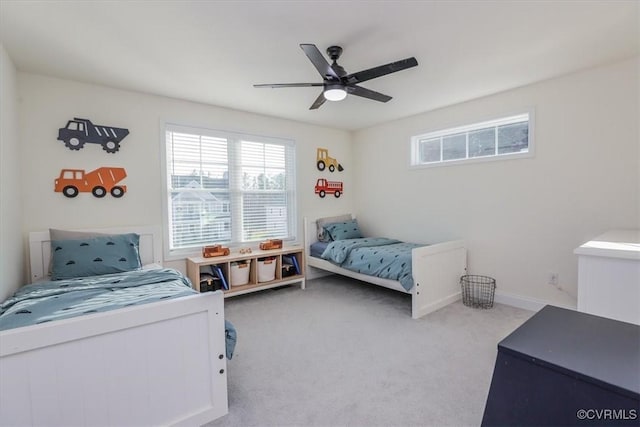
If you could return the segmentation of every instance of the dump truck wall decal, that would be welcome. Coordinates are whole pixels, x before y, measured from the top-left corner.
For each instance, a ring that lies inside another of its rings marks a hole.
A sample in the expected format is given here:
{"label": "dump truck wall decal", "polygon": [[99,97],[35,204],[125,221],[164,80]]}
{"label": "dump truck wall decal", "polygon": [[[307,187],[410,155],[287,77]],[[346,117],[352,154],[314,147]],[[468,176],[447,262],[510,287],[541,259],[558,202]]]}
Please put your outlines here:
{"label": "dump truck wall decal", "polygon": [[90,172],[80,169],[62,169],[58,178],[54,180],[54,192],[61,192],[67,197],[72,198],[77,196],[79,192],[91,192],[95,197],[100,198],[104,197],[108,193],[117,198],[122,197],[127,190],[127,186],[118,184],[127,176],[125,168],[111,167],[101,167]]}
{"label": "dump truck wall decal", "polygon": [[86,143],[91,143],[100,144],[104,150],[110,153],[115,153],[119,150],[121,141],[129,134],[129,130],[127,129],[101,125],[94,125],[89,119],[76,118],[69,120],[65,128],[60,128],[57,139],[64,142],[65,146],[71,150],[79,150],[83,148]]}

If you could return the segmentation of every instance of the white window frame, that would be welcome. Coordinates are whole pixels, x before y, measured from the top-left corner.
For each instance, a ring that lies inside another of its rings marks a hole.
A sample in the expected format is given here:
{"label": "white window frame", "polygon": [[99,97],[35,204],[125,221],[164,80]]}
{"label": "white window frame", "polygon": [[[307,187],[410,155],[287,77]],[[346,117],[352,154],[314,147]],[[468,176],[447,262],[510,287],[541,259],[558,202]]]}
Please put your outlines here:
{"label": "white window frame", "polygon": [[[196,133],[217,138],[224,138],[228,140],[249,140],[254,142],[267,143],[286,144],[294,147],[292,160],[293,171],[288,192],[293,194],[294,202],[291,207],[288,220],[291,237],[288,241],[297,243],[297,221],[298,199],[296,191],[296,168],[297,162],[296,157],[295,140],[284,137],[270,137],[241,132],[218,130],[199,125],[192,125],[170,121],[160,121],[160,144],[161,160],[163,227],[164,253],[164,260],[169,261],[180,260],[190,256],[202,255],[199,247],[170,249],[171,238],[170,234],[169,195],[167,161],[166,132],[169,130],[186,133]],[[229,164],[236,161],[235,153],[230,153]],[[235,151],[237,145],[229,142],[229,151]],[[233,194],[232,185],[231,181],[229,187],[230,194]],[[232,231],[234,237],[237,232]],[[250,242],[246,246],[253,246]]]}
{"label": "white window frame", "polygon": [[[418,169],[475,163],[527,158],[535,157],[535,111],[533,107],[513,113],[499,115],[501,116],[482,120],[472,124],[468,124],[425,132],[410,138],[410,155],[409,164],[411,169]],[[518,122],[523,116],[528,116],[528,152],[497,154],[498,147],[497,134],[496,135],[495,153],[491,155],[475,157],[468,157],[469,153],[469,142],[468,133],[473,131],[485,129]],[[466,133],[466,158],[443,160],[444,151],[443,153],[442,138],[456,134]],[[426,139],[435,139],[440,137],[440,161],[427,163],[420,163],[420,142]]]}

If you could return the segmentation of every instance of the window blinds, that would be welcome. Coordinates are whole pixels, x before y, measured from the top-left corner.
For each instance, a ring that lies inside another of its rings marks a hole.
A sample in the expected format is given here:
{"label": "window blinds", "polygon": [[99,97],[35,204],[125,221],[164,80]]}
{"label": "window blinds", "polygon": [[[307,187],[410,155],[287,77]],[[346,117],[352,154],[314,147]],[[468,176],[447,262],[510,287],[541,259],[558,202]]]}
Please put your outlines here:
{"label": "window blinds", "polygon": [[240,244],[258,241],[268,238],[295,239],[295,144],[291,141],[167,125],[166,136],[166,152],[168,209],[170,245],[171,250],[200,246],[216,243]]}

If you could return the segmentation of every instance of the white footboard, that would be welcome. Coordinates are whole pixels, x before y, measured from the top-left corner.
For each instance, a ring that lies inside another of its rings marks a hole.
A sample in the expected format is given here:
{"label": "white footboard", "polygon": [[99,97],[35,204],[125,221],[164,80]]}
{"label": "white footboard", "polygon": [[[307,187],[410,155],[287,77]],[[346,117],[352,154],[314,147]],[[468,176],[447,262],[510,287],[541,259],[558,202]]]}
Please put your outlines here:
{"label": "white footboard", "polygon": [[416,248],[412,252],[412,272],[415,284],[412,290],[412,318],[416,319],[441,308],[461,298],[461,294],[459,280],[462,275],[466,274],[467,258],[464,240],[452,241]]}
{"label": "white footboard", "polygon": [[0,425],[93,426],[200,425],[228,413],[224,323],[224,302],[222,292],[214,292],[20,328],[0,332]]}

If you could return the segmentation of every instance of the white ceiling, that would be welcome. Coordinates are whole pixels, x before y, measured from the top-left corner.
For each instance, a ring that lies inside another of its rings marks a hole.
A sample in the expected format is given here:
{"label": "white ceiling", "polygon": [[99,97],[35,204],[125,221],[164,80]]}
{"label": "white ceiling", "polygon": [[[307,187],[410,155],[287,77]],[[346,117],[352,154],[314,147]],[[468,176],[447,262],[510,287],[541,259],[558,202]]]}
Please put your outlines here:
{"label": "white ceiling", "polygon": [[[0,1],[0,40],[19,70],[194,101],[332,127],[353,130],[476,98],[579,70],[639,55],[639,1],[311,1]],[[299,43],[315,43],[322,52],[334,43],[345,48],[339,63],[351,73],[415,55],[420,66],[363,83],[365,87],[394,97],[386,104],[352,96],[341,102],[327,102],[318,110],[308,110],[321,88],[255,89],[253,83],[321,82],[320,76],[299,47]]]}

